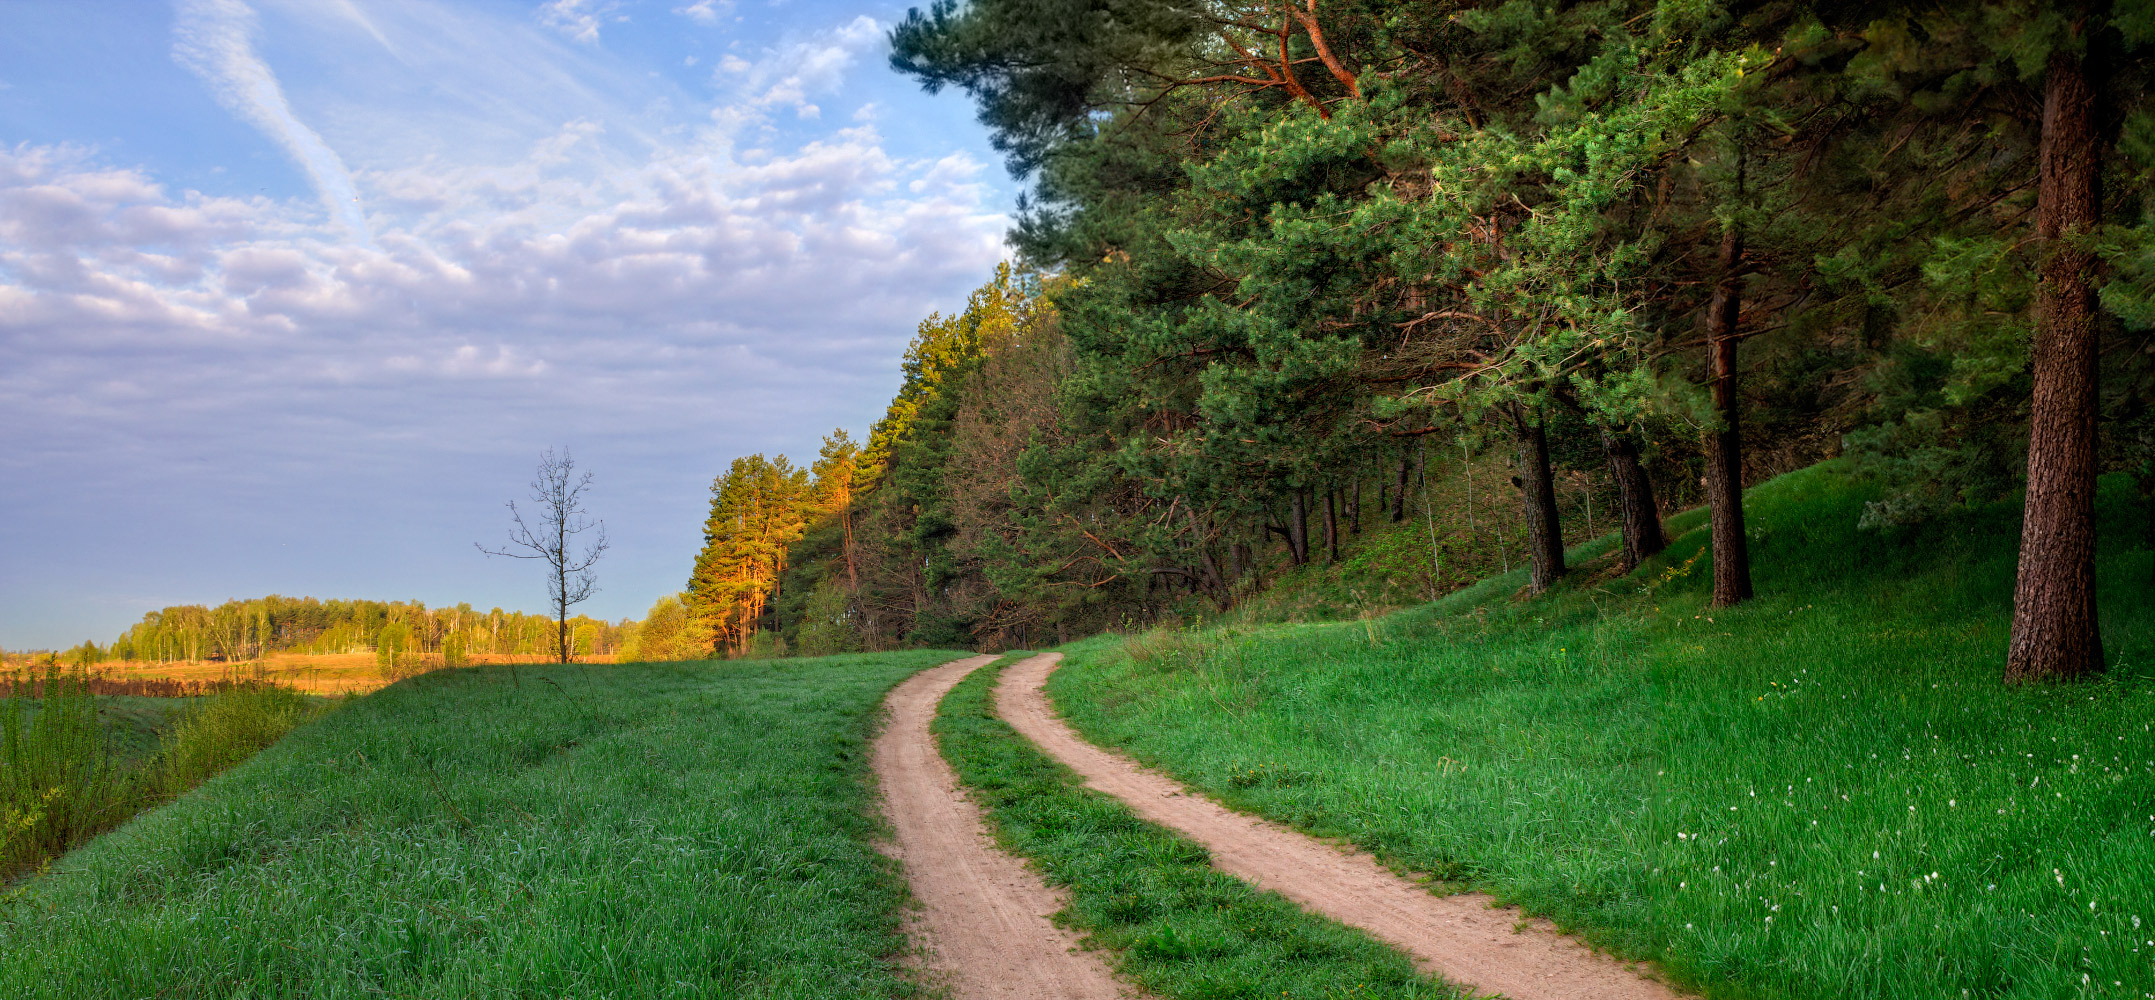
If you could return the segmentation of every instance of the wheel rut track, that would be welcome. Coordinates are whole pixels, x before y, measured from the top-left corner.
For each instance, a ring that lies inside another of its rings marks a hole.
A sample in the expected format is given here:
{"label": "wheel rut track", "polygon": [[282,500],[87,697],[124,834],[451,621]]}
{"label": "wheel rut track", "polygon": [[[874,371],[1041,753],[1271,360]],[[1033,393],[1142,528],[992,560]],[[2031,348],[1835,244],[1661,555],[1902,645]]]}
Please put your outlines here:
{"label": "wheel rut track", "polygon": [[999,849],[987,835],[980,810],[961,794],[955,774],[940,754],[930,727],[942,697],[967,675],[996,658],[978,655],[924,671],[899,684],[887,697],[888,720],[874,747],[874,764],[894,838],[887,851],[900,862],[919,906],[909,928],[911,938],[926,945],[923,961],[937,985],[947,986],[954,1000],[1111,1000],[1135,994],[1114,978],[1098,954],[1078,950],[1076,938],[1048,919],[1066,902],[1020,861]]}
{"label": "wheel rut track", "polygon": [[1409,954],[1422,970],[1454,983],[1520,1000],[1674,1000],[1683,994],[1561,934],[1545,921],[1527,921],[1523,929],[1516,910],[1493,907],[1491,898],[1481,894],[1439,896],[1383,867],[1368,854],[1327,843],[1288,828],[1229,809],[1183,788],[1176,781],[1083,740],[1053,712],[1043,687],[1062,655],[1048,652],[1006,667],[995,694],[996,709],[1003,719],[1047,753],[1082,775],[1090,786],[1121,799],[1146,820],[1173,829],[1207,847],[1218,869],[1288,898],[1307,909],[1365,931]]}

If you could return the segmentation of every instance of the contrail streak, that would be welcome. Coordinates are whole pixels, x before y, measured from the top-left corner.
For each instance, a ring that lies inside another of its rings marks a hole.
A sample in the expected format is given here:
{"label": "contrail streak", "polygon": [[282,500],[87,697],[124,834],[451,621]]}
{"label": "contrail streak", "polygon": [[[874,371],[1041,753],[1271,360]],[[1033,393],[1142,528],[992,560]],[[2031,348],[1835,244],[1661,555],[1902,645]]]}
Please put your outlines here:
{"label": "contrail streak", "polygon": [[293,112],[274,73],[254,50],[255,12],[240,0],[178,0],[173,53],[176,61],[208,82],[221,103],[277,141],[308,174],[331,217],[341,223],[363,244],[372,242],[352,178],[338,155]]}

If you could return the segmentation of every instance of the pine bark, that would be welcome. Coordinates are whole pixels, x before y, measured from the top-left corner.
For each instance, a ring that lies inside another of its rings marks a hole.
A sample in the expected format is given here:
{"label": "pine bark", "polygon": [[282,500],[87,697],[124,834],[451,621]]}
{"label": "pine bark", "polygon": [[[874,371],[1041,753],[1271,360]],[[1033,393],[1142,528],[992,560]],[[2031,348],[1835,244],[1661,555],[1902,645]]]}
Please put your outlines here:
{"label": "pine bark", "polygon": [[1606,457],[1618,489],[1621,512],[1622,568],[1628,573],[1667,546],[1651,481],[1641,464],[1637,443],[1627,434],[1603,429],[1601,435]]}
{"label": "pine bark", "polygon": [[1721,419],[1721,427],[1706,436],[1707,487],[1714,571],[1712,605],[1723,608],[1753,597],[1742,503],[1742,463],[1737,384],[1737,354],[1742,287],[1738,268],[1744,251],[1742,235],[1733,225],[1725,232],[1719,256],[1720,273],[1708,309],[1708,341],[1713,403]]}
{"label": "pine bark", "polygon": [[1511,413],[1516,442],[1527,525],[1531,589],[1537,593],[1548,590],[1566,571],[1561,530],[1545,426],[1538,421],[1529,422],[1529,413],[1515,403]]}
{"label": "pine bark", "polygon": [[1292,559],[1296,565],[1304,565],[1309,561],[1308,544],[1307,496],[1303,490],[1297,489],[1291,493],[1288,539]]}
{"label": "pine bark", "polygon": [[2032,352],[2032,390],[2026,500],[2006,682],[2083,677],[2103,671],[2094,574],[2097,417],[2097,344],[2093,254],[2068,242],[2093,228],[2099,220],[2099,168],[2101,156],[2088,68],[2081,56],[2055,52],[2047,66],[2039,161],[2037,234],[2049,255],[2040,272],[2037,325]]}
{"label": "pine bark", "polygon": [[1334,490],[1328,490],[1325,495],[1324,516],[1325,541],[1327,550],[1328,562],[1337,563],[1339,556],[1338,550],[1339,528],[1339,510],[1338,493]]}
{"label": "pine bark", "polygon": [[1232,604],[1230,591],[1219,560],[1209,545],[1200,548],[1201,563],[1199,568],[1202,574],[1201,580],[1193,581],[1193,589],[1202,589],[1211,595],[1217,607],[1223,612],[1229,610]]}
{"label": "pine bark", "polygon": [[1409,456],[1402,454],[1396,472],[1396,482],[1391,512],[1391,520],[1396,523],[1404,520],[1406,499],[1410,478],[1411,469]]}

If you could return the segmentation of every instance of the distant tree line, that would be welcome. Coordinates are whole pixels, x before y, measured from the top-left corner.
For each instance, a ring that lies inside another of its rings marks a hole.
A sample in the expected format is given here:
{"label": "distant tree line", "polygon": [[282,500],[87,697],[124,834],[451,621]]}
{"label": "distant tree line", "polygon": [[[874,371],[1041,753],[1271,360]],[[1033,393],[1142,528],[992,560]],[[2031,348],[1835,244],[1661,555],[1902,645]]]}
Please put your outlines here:
{"label": "distant tree line", "polygon": [[[496,608],[481,613],[466,603],[433,609],[417,601],[324,600],[273,595],[257,599],[228,601],[217,606],[181,605],[150,612],[106,646],[89,641],[55,656],[62,663],[87,666],[111,660],[147,662],[211,661],[233,663],[257,660],[279,653],[376,653],[432,655],[459,661],[470,655],[552,656],[559,648],[551,618]],[[635,635],[637,622],[570,618],[574,655],[599,656],[614,654]]]}

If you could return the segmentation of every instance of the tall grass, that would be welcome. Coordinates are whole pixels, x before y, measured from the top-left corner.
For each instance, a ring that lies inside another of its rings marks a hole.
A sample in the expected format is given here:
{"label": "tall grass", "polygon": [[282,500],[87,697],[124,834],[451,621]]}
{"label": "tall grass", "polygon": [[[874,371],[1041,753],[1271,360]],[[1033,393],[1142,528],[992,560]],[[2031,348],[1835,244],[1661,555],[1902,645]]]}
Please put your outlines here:
{"label": "tall grass", "polygon": [[152,789],[167,796],[181,794],[227,768],[265,749],[320,711],[320,702],[289,688],[266,684],[249,684],[230,689],[207,700],[181,718],[163,738],[154,773],[146,777]]}
{"label": "tall grass", "polygon": [[52,666],[43,680],[39,702],[26,697],[32,685],[18,680],[0,710],[0,877],[63,851],[124,816],[134,791],[119,770],[113,749],[100,724],[95,699],[81,674],[64,674]]}
{"label": "tall grass", "polygon": [[1697,529],[1632,577],[1570,585],[1541,600],[1515,600],[1517,573],[1379,622],[1250,627],[1173,641],[1199,654],[1145,658],[1115,640],[1078,647],[1049,689],[1076,727],[1239,807],[1366,846],[1395,864],[1514,900],[1626,955],[1653,958],[1708,995],[1777,998],[2155,996],[2155,595],[2129,484],[2105,480],[2099,585],[2112,674],[2097,684],[2005,688],[2000,679],[2010,618],[2018,513],[2007,504],[1884,535],[1856,529],[1869,488],[1829,467],[1759,485],[1747,500],[1761,598],[1736,609],[1706,606],[1712,559]]}
{"label": "tall grass", "polygon": [[113,721],[103,717],[93,681],[81,672],[63,673],[55,666],[41,678],[16,678],[0,708],[0,880],[40,865],[152,805],[182,793],[265,748],[320,711],[320,702],[291,690],[259,682],[238,683],[180,709],[159,738],[156,751],[145,755],[131,754],[112,737]]}

